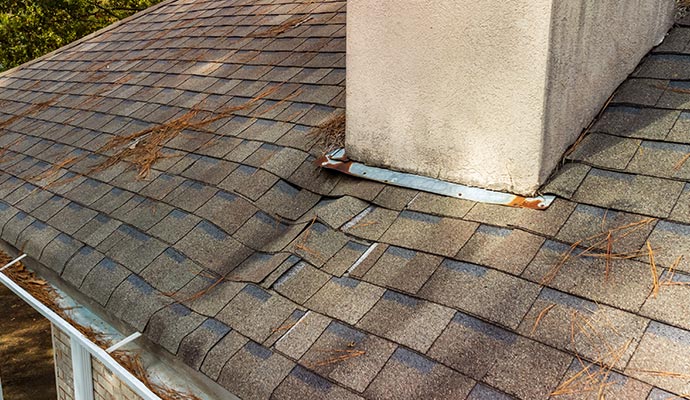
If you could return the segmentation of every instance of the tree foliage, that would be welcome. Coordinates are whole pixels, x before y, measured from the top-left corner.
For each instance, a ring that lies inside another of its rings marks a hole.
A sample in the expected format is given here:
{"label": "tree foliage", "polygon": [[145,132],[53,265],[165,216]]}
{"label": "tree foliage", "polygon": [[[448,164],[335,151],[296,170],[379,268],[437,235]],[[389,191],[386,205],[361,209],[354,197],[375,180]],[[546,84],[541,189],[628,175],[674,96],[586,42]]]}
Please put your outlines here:
{"label": "tree foliage", "polygon": [[0,0],[0,71],[14,67],[56,49],[99,29],[159,2],[161,0]]}

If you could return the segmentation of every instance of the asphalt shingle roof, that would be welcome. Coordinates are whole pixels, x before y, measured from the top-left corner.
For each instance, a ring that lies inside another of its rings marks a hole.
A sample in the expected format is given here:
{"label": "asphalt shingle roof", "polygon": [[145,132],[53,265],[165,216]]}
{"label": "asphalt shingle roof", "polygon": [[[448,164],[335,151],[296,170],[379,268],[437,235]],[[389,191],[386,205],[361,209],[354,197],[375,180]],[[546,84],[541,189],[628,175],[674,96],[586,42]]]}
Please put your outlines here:
{"label": "asphalt shingle roof", "polygon": [[[568,398],[588,398],[599,390],[598,383],[562,385],[593,361],[616,369],[592,367],[586,375],[605,379],[610,398],[651,399],[689,392],[690,338],[690,256],[690,214],[689,131],[690,27],[678,26],[621,87],[606,110],[544,190],[559,196],[546,212],[480,204],[364,181],[316,168],[312,161],[323,152],[309,132],[343,112],[345,91],[345,1],[247,0],[171,0],[77,43],[0,76],[0,237],[61,275],[62,279],[201,373],[243,398],[390,398],[545,399],[557,388],[573,391]],[[166,133],[163,155],[144,178],[136,168],[121,161],[99,169],[118,150],[105,147],[111,140],[147,130],[150,136]],[[611,257],[577,255],[608,232],[612,231]],[[654,296],[646,241],[654,248],[661,288]],[[197,125],[181,123],[193,113]]]}

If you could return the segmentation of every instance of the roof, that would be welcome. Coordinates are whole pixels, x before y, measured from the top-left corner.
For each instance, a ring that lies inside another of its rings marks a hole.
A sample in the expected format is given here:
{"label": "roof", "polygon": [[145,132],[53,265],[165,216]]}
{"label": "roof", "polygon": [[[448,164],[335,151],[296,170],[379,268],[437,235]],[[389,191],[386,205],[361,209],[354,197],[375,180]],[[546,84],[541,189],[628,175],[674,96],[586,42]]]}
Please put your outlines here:
{"label": "roof", "polygon": [[[622,399],[657,399],[690,391],[686,373],[690,362],[689,257],[674,262],[690,249],[690,162],[686,163],[690,148],[690,27],[678,26],[623,86],[544,191],[560,196],[546,212],[481,204],[390,186],[318,169],[312,161],[324,152],[309,132],[343,114],[345,90],[345,1],[171,0],[70,46],[0,76],[0,237],[58,273],[61,279],[201,373],[243,398],[397,398],[544,399],[554,390],[570,391],[585,376],[607,381],[604,388]],[[616,368],[596,367],[577,373],[592,361]],[[156,143],[163,144],[163,158],[156,159]],[[156,160],[147,174],[146,154]]]}

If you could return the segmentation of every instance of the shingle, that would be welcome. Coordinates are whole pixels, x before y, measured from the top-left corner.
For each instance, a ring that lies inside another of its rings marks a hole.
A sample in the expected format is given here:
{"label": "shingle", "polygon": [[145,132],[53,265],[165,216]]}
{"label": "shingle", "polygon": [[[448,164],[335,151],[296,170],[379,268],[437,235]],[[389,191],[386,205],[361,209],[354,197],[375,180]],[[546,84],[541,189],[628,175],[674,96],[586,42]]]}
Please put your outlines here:
{"label": "shingle", "polygon": [[194,263],[183,255],[171,248],[168,248],[147,266],[141,273],[141,277],[158,290],[164,293],[173,293],[179,290],[186,285],[201,271],[201,267]]}
{"label": "shingle", "polygon": [[539,293],[539,286],[519,278],[498,271],[467,263],[445,260],[419,292],[419,296],[426,299],[466,311],[511,328],[516,328]]}
{"label": "shingle", "polygon": [[61,275],[63,279],[70,283],[75,287],[80,287],[87,274],[100,262],[105,258],[105,255],[99,252],[93,248],[88,246],[82,246],[79,250],[70,260],[66,265]]}
{"label": "shingle", "polygon": [[380,286],[394,288],[401,291],[415,294],[431,276],[442,261],[442,257],[437,256],[393,246],[389,246],[381,256],[369,270],[363,275],[363,279]]}
{"label": "shingle", "polygon": [[619,136],[637,138],[656,140],[663,140],[670,131],[679,115],[679,111],[617,106],[615,107],[608,107],[601,117],[592,128],[592,132],[601,132]]}
{"label": "shingle", "polygon": [[371,240],[379,240],[381,237],[395,221],[400,214],[399,212],[380,207],[370,206],[358,214],[342,227],[342,230],[354,236]]}
{"label": "shingle", "polygon": [[62,233],[57,236],[44,248],[39,261],[44,265],[56,272],[61,273],[65,265],[74,254],[82,247],[82,243]]}
{"label": "shingle", "polygon": [[196,211],[196,214],[209,220],[221,227],[228,233],[232,234],[248,220],[258,209],[248,201],[236,195],[223,191],[219,191],[207,202]]}
{"label": "shingle", "polygon": [[172,205],[183,209],[189,212],[193,212],[215,195],[218,190],[217,188],[189,180],[184,182],[174,191],[169,194],[164,200]]}
{"label": "shingle", "polygon": [[[143,332],[151,316],[159,310],[173,302],[169,297],[165,296],[158,292],[141,278],[131,273],[117,288],[110,298],[106,307],[114,316],[126,322],[139,331]],[[94,275],[93,271],[89,276]]]}
{"label": "shingle", "polygon": [[665,140],[668,142],[690,143],[690,113],[686,111],[681,113],[678,119],[674,125],[671,131],[667,136]]}
{"label": "shingle", "polygon": [[121,265],[108,258],[104,258],[88,273],[80,287],[80,291],[90,297],[104,307],[114,291],[131,273]]}
{"label": "shingle", "polygon": [[373,201],[373,203],[382,207],[399,211],[403,210],[420,192],[410,189],[392,186],[385,186]]}
{"label": "shingle", "polygon": [[231,329],[219,321],[211,318],[208,318],[192,332],[181,341],[177,355],[181,359],[189,366],[195,369],[199,370],[207,354],[213,346],[231,332]]}
{"label": "shingle", "polygon": [[581,161],[594,166],[622,170],[624,170],[637,151],[641,141],[637,139],[621,138],[621,137],[597,133],[593,133],[585,136],[581,143],[577,145],[572,153],[568,155],[568,159]]}
{"label": "shingle", "polygon": [[282,178],[287,179],[308,156],[308,154],[302,151],[288,147],[283,147],[269,159],[262,164],[260,167]]}
{"label": "shingle", "polygon": [[291,300],[299,304],[303,304],[315,293],[330,279],[331,276],[319,270],[305,262],[299,262],[278,279],[273,286],[274,290]]}
{"label": "shingle", "polygon": [[43,250],[60,232],[40,221],[35,220],[28,226],[22,232],[17,240],[18,248],[28,255],[35,259],[39,259]]}
{"label": "shingle", "polygon": [[632,173],[649,175],[669,178],[690,179],[690,164],[682,161],[686,159],[686,154],[690,153],[690,145],[683,145],[674,143],[647,141],[643,141],[639,150],[628,166],[627,171]]}
{"label": "shingle", "polygon": [[427,358],[403,348],[398,348],[393,354],[381,372],[366,390],[365,395],[372,399],[415,399],[419,398],[430,399],[461,399],[468,395],[475,382],[446,367]]}
{"label": "shingle", "polygon": [[176,298],[193,310],[201,314],[209,316],[214,316],[234,298],[246,285],[245,283],[233,282],[225,280],[222,276],[214,276],[211,271],[204,270],[193,279],[183,288],[176,294]]}
{"label": "shingle", "polygon": [[346,277],[340,278],[333,278],[327,283],[315,294],[310,298],[306,305],[309,309],[326,314],[332,317],[351,324],[357,323],[365,313],[369,311],[383,294],[385,290],[370,284]]}
{"label": "shingle", "polygon": [[256,200],[268,190],[273,185],[278,181],[278,177],[266,171],[245,165],[241,165],[236,169],[224,180],[217,187],[230,191],[234,191],[248,197],[252,200]]}
{"label": "shingle", "polygon": [[112,186],[100,182],[92,179],[88,179],[64,196],[88,206],[100,198],[112,189]]}
{"label": "shingle", "polygon": [[215,381],[218,377],[227,361],[248,342],[248,339],[244,337],[235,331],[231,331],[226,335],[216,344],[212,348],[206,355],[201,366],[200,370],[210,378]]}
{"label": "shingle", "polygon": [[465,400],[511,400],[514,398],[504,393],[499,391],[495,389],[485,385],[481,383],[477,383],[468,396]]}
{"label": "shingle", "polygon": [[256,201],[256,205],[263,210],[271,212],[285,218],[292,220],[297,220],[315,205],[319,201],[320,196],[305,190],[301,190],[280,179],[276,184],[264,194]]}
{"label": "shingle", "polygon": [[46,202],[53,196],[51,192],[45,191],[36,191],[33,195],[25,197],[25,198],[15,204],[15,207],[27,213],[31,213]]}
{"label": "shingle", "polygon": [[372,201],[381,191],[385,185],[382,183],[369,180],[365,180],[347,175],[342,175],[336,185],[329,194],[332,196],[338,196],[347,195],[359,198],[368,201]]}
{"label": "shingle", "polygon": [[665,88],[667,82],[649,79],[629,79],[619,87],[613,99],[613,103],[625,103],[646,106],[654,106],[660,98],[664,92],[663,86]]}
{"label": "shingle", "polygon": [[290,400],[294,399],[309,400],[318,400],[326,398],[337,400],[356,400],[362,398],[340,387],[300,366],[296,366],[275,391],[271,398],[274,399],[283,399]]}
{"label": "shingle", "polygon": [[296,305],[281,296],[266,291],[257,286],[249,284],[223,309],[219,312],[216,318],[243,334],[260,343],[266,339],[273,333],[275,328],[279,328],[295,309]]}
{"label": "shingle", "polygon": [[25,183],[13,191],[11,193],[4,197],[4,201],[10,204],[14,205],[20,201],[31,195],[36,191],[37,187],[29,183]]}
{"label": "shingle", "polygon": [[194,215],[178,209],[174,209],[158,223],[147,231],[152,235],[158,237],[171,244],[175,243],[183,237],[197,225],[202,219]]}
{"label": "shingle", "polygon": [[685,223],[690,223],[690,184],[686,183],[681,194],[674,207],[669,217],[670,221],[671,220],[677,221]]}
{"label": "shingle", "polygon": [[384,234],[381,240],[395,245],[451,257],[455,255],[471,236],[478,224],[470,222],[440,217],[408,211],[403,211],[398,218]]}
{"label": "shingle", "polygon": [[288,181],[295,185],[319,194],[326,195],[334,188],[341,176],[337,174],[327,171],[315,166],[313,157],[308,157],[289,178]]}
{"label": "shingle", "polygon": [[[364,391],[371,381],[375,378],[397,346],[387,341],[351,328],[334,320],[305,355],[300,359],[299,363],[321,375],[330,378],[336,382],[360,392]],[[332,358],[337,357],[348,351],[353,352],[362,352],[358,356],[354,356],[341,362],[329,362]]]}
{"label": "shingle", "polygon": [[315,205],[311,212],[306,215],[305,218],[310,218],[316,215],[320,221],[322,221],[334,229],[337,229],[368,207],[368,203],[350,196],[344,196],[337,199],[322,199],[319,203]]}
{"label": "shingle", "polygon": [[[148,199],[142,199],[142,201],[138,202],[135,206],[122,212],[119,211],[126,208],[128,204],[123,205],[120,209],[116,210],[112,215],[144,231],[149,229],[160,221],[174,209],[170,206],[160,201]],[[136,198],[140,196],[135,196]]]}
{"label": "shingle", "polygon": [[320,223],[316,222],[309,225],[307,229],[298,237],[294,240],[291,246],[291,250],[298,255],[315,266],[320,267],[343,247],[348,243],[347,237],[342,233],[338,231],[332,230]]}
{"label": "shingle", "polygon": [[[491,267],[517,275],[521,274],[544,242],[544,238],[520,230],[495,227],[481,224],[474,234],[456,256],[460,260]],[[521,249],[517,253],[515,249]]]}
{"label": "shingle", "polygon": [[659,217],[667,217],[670,213],[684,186],[682,182],[644,176],[619,173],[596,169],[592,169],[587,176],[573,198],[573,200],[599,206]]}
{"label": "shingle", "polygon": [[[577,360],[573,361],[558,387],[563,386],[564,392],[573,394],[568,394],[559,397],[570,400],[588,399],[595,393],[610,399],[616,399],[645,400],[650,392],[651,386],[639,381],[625,376],[615,371],[606,372],[606,370],[595,364],[591,364]],[[586,368],[587,368],[587,373],[580,373]],[[596,377],[590,380],[589,375]]]}
{"label": "shingle", "polygon": [[[591,360],[600,360],[607,363],[615,363],[614,367],[621,369],[627,364],[644,332],[649,321],[636,315],[580,298],[545,288],[537,299],[519,327],[518,332],[533,339],[560,349],[577,353]],[[610,353],[612,349],[616,349],[615,357],[607,356],[601,356]],[[591,340],[593,337],[599,337],[604,339]]]}
{"label": "shingle", "polygon": [[687,73],[687,69],[690,64],[690,56],[686,55],[672,54],[653,54],[646,58],[638,68],[633,75],[637,77],[664,79],[690,79],[690,75]]}
{"label": "shingle", "polygon": [[96,247],[114,231],[121,225],[121,222],[99,213],[96,217],[92,219],[78,231],[74,235],[75,238],[91,246]]}
{"label": "shingle", "polygon": [[631,260],[612,260],[609,269],[608,279],[606,279],[606,260],[602,258],[578,257],[579,251],[573,252],[571,257],[564,263],[560,262],[571,247],[547,240],[523,274],[522,276],[534,282],[548,282],[548,286],[565,292],[634,312],[638,311],[652,288],[652,281],[649,276],[649,264]]}
{"label": "shingle", "polygon": [[198,314],[181,304],[174,303],[156,312],[151,318],[144,333],[147,337],[173,354],[177,354],[180,343],[184,338],[198,327],[204,321],[204,317]]}
{"label": "shingle", "polygon": [[666,250],[655,253],[655,261],[661,266],[669,268],[675,264],[679,256],[684,256],[677,264],[675,268],[682,271],[690,272],[690,262],[685,255],[690,247],[690,225],[681,224],[665,221],[661,221],[657,223],[648,240],[653,249],[662,247]]}
{"label": "shingle", "polygon": [[672,273],[665,271],[659,278],[662,285],[657,296],[650,295],[641,309],[640,313],[654,319],[665,322],[684,329],[690,330],[690,305],[686,300],[690,294],[690,275],[679,273]]}
{"label": "shingle", "polygon": [[314,312],[308,311],[301,320],[296,323],[291,329],[287,330],[283,336],[275,343],[275,348],[282,353],[294,359],[298,359],[302,357],[307,350],[313,345],[323,332],[329,325],[332,320],[330,318]]}
{"label": "shingle", "polygon": [[133,193],[123,190],[119,188],[113,188],[106,194],[98,200],[91,205],[91,208],[100,211],[105,214],[109,214],[126,202],[133,196]]}
{"label": "shingle", "polygon": [[218,383],[233,393],[244,398],[268,399],[273,391],[288,374],[295,364],[281,355],[256,343],[250,341],[230,359],[223,369],[218,379]]}
{"label": "shingle", "polygon": [[535,210],[523,208],[515,208],[482,203],[477,203],[466,216],[465,219],[476,221],[491,225],[509,227],[518,227],[546,235],[555,235],[577,204],[558,198],[545,210]]}
{"label": "shingle", "polygon": [[117,228],[123,234],[121,239],[107,250],[105,250],[105,254],[117,261],[121,263],[130,270],[134,272],[139,272],[151,263],[167,246],[162,242],[130,226],[122,224]]}
{"label": "shingle", "polygon": [[412,211],[416,211],[430,214],[458,218],[463,218],[474,205],[476,203],[460,199],[423,192],[419,192],[410,202],[407,208]]}
{"label": "shingle", "polygon": [[[272,143],[276,141],[286,133],[293,125],[284,122],[274,121],[263,119],[257,119],[255,122],[242,131],[239,137],[247,139],[255,140]],[[248,158],[247,161],[250,165],[259,166],[263,163],[251,163]],[[258,158],[255,162],[260,160]],[[267,157],[264,161],[268,160]]]}
{"label": "shingle", "polygon": [[217,185],[231,173],[237,166],[237,164],[216,158],[202,156],[182,173],[182,176],[204,182],[211,185]]}
{"label": "shingle", "polygon": [[257,250],[269,252],[275,252],[282,251],[307,226],[307,223],[303,223],[294,225],[288,225],[277,220],[262,211],[258,211],[233,235],[236,239]]}
{"label": "shingle", "polygon": [[202,220],[195,228],[178,242],[175,247],[203,266],[224,275],[243,261],[251,254],[251,250],[240,243],[207,221]]}
{"label": "shingle", "polygon": [[[579,204],[566,223],[556,237],[560,240],[571,243],[580,241],[582,246],[587,247],[594,245],[606,246],[600,242],[606,239],[604,232],[612,231],[612,253],[627,253],[639,250],[644,244],[655,223],[644,216],[599,208],[582,204]],[[618,229],[630,225],[631,229]],[[594,237],[594,239],[584,240]]]}
{"label": "shingle", "polygon": [[453,310],[436,304],[423,301],[389,290],[387,290],[379,301],[357,324],[359,328],[384,337],[394,342],[404,345],[420,352],[425,353],[444,329],[454,314]]}
{"label": "shingle", "polygon": [[523,399],[547,399],[560,380],[563,374],[570,364],[573,357],[536,342],[518,336],[516,341],[505,354],[505,359],[494,364],[483,380],[489,384],[499,389]]}
{"label": "shingle", "polygon": [[71,235],[78,231],[82,227],[90,220],[96,216],[97,212],[79,205],[71,201],[67,206],[63,208],[50,218],[47,222],[59,230]]}
{"label": "shingle", "polygon": [[255,252],[241,264],[230,272],[227,276],[227,279],[245,282],[249,282],[260,283],[283,263],[290,255],[289,253],[279,253],[275,254]]}
{"label": "shingle", "polygon": [[[628,375],[634,377],[658,387],[676,393],[687,393],[690,387],[686,379],[675,378],[672,373],[687,375],[687,366],[690,362],[688,349],[690,345],[690,332],[675,327],[652,321],[630,362],[624,372]],[[644,371],[667,371],[657,374]]]}
{"label": "shingle", "polygon": [[354,241],[348,241],[346,245],[344,246],[327,261],[321,268],[325,272],[338,277],[342,276],[350,270],[365,253],[370,247],[364,244]]}

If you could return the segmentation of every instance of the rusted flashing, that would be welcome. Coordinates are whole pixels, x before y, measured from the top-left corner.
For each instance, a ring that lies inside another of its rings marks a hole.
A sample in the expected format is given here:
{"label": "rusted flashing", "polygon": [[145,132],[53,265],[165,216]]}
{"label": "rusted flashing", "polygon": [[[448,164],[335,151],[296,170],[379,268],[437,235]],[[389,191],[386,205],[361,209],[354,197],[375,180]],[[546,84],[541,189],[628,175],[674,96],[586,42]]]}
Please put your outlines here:
{"label": "rusted flashing", "polygon": [[341,148],[328,153],[316,160],[316,164],[321,167],[338,171],[346,174],[397,186],[424,191],[457,198],[483,203],[503,205],[518,208],[526,208],[538,210],[546,210],[555,199],[553,195],[546,195],[528,198],[512,194],[472,187],[423,176],[395,171],[369,166],[349,160],[345,154],[345,150]]}

